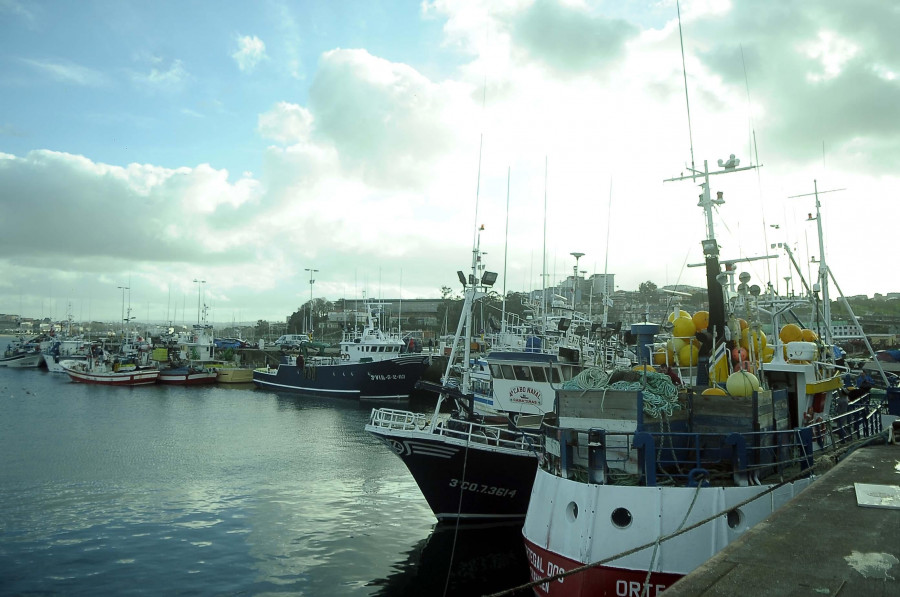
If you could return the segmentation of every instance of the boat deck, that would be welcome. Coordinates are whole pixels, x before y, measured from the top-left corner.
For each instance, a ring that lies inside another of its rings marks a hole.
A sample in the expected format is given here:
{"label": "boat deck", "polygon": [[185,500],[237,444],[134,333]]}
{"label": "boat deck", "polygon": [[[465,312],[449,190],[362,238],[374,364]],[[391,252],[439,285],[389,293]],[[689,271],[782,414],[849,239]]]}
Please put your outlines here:
{"label": "boat deck", "polygon": [[[680,580],[664,592],[665,597],[728,595],[837,595],[900,596],[900,504],[895,496],[892,507],[858,506],[854,483],[897,487],[900,482],[900,445],[881,444],[858,449],[769,518],[756,526],[693,572]],[[876,491],[879,495],[892,493],[888,487],[884,492]]]}

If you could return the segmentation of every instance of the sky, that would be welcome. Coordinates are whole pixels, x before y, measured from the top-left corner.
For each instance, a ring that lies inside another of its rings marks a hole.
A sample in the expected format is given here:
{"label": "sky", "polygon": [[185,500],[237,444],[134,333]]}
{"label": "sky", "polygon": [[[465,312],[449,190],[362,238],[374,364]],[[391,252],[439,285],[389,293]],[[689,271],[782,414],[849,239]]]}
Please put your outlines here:
{"label": "sky", "polygon": [[878,0],[837,0],[673,1],[508,0],[177,2],[0,0],[0,314],[116,321],[129,306],[137,320],[195,322],[202,301],[212,322],[282,320],[313,298],[438,298],[444,286],[460,291],[456,270],[469,270],[473,245],[478,242],[488,269],[501,273],[495,289],[524,292],[565,279],[576,265],[585,275],[614,273],[617,288],[635,291],[642,282],[704,286],[700,242],[708,234],[697,181],[665,181],[734,155],[753,169],[711,178],[713,193],[724,192],[712,221],[723,259],[775,256],[737,264],[762,286],[771,281],[783,293],[801,284],[779,242],[791,249],[805,279],[816,278],[821,257],[812,192],[818,187],[826,262],[845,296],[900,291],[894,268],[900,153],[900,4]]}

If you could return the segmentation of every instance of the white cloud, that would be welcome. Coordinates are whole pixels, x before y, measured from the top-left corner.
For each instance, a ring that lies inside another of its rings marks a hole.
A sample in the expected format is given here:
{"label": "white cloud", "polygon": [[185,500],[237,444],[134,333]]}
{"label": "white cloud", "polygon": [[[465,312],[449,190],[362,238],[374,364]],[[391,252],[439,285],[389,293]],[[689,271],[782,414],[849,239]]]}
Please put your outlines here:
{"label": "white cloud", "polygon": [[859,47],[850,41],[829,31],[819,31],[816,41],[803,43],[800,46],[800,50],[807,56],[818,61],[821,66],[821,72],[806,74],[809,80],[815,82],[825,81],[835,78],[840,74],[847,62],[854,58],[859,52]]}
{"label": "white cloud", "polygon": [[[132,72],[132,80],[137,84],[151,89],[169,92],[181,90],[185,83],[190,79],[190,75],[185,68],[181,60],[174,59],[167,70],[154,67],[148,72],[144,73]],[[155,62],[162,62],[156,58]]]}
{"label": "white cloud", "polygon": [[307,140],[310,135],[312,127],[312,116],[308,110],[300,106],[284,102],[279,102],[268,112],[260,115],[258,119],[258,130],[263,137],[287,145]]}
{"label": "white cloud", "polygon": [[72,83],[83,86],[96,87],[104,86],[109,84],[108,78],[102,72],[68,61],[41,60],[33,59],[20,59],[24,63],[55,80],[64,83]]}
{"label": "white cloud", "polygon": [[252,72],[261,61],[267,58],[266,53],[266,48],[264,42],[256,36],[241,36],[237,38],[238,50],[233,53],[232,57],[235,61],[242,72]]}

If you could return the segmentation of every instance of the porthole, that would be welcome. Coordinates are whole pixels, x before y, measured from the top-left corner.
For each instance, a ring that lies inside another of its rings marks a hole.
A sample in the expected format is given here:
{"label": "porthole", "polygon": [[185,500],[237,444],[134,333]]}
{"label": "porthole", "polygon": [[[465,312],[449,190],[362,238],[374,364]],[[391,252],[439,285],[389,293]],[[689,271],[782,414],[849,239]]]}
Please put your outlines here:
{"label": "porthole", "polygon": [[732,529],[736,529],[742,525],[744,516],[742,512],[738,509],[734,509],[729,511],[726,516],[728,526]]}
{"label": "porthole", "polygon": [[578,515],[578,505],[574,502],[570,502],[566,509],[566,516],[569,521],[573,522],[577,519]]}
{"label": "porthole", "polygon": [[628,509],[624,508],[616,508],[611,515],[611,523],[618,528],[625,528],[629,527],[633,519],[632,515]]}

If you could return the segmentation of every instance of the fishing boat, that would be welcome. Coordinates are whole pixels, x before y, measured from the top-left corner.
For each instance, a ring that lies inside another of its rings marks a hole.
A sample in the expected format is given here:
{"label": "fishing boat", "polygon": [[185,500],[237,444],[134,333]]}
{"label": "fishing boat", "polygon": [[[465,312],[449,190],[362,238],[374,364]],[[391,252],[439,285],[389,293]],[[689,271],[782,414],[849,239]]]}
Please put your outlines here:
{"label": "fishing boat", "polygon": [[82,338],[57,338],[44,353],[44,358],[48,371],[55,373],[66,373],[61,364],[64,360],[76,361],[82,361],[87,360],[90,356],[91,345]]}
{"label": "fishing boat", "polygon": [[[438,397],[432,415],[388,408],[374,408],[365,429],[378,438],[403,460],[438,520],[520,520],[524,517],[538,461],[539,426],[553,406],[553,387],[579,373],[585,365],[583,354],[566,334],[549,341],[553,337],[534,327],[500,325],[489,354],[475,357],[471,353],[474,306],[495,282],[498,274],[483,270],[479,239],[473,249],[471,274],[458,273],[466,297],[441,384],[421,380],[417,387],[433,392]],[[445,402],[456,406],[450,414],[440,412]],[[552,327],[556,335],[564,327],[556,323]]]}
{"label": "fishing boat", "polygon": [[61,365],[73,382],[102,385],[121,386],[132,386],[152,384],[157,383],[161,371],[155,367],[140,366],[134,363],[121,363],[113,358],[93,357],[85,361],[63,360]]}
{"label": "fishing boat", "polygon": [[216,370],[212,368],[192,365],[183,365],[185,366],[172,367],[160,370],[158,380],[159,383],[173,385],[200,385],[216,383],[218,374]]}
{"label": "fishing boat", "polygon": [[37,338],[27,339],[21,336],[9,343],[0,358],[0,366],[12,368],[36,368],[41,366],[44,362],[44,357],[41,350],[39,337]]}
{"label": "fishing boat", "polygon": [[252,380],[258,387],[275,390],[295,392],[312,396],[336,397],[369,401],[405,401],[431,362],[430,355],[405,353],[406,344],[398,333],[388,333],[380,327],[387,305],[366,300],[361,325],[344,332],[339,356],[311,356],[302,349],[297,355],[282,354],[276,367],[269,366],[253,369]]}
{"label": "fishing boat", "polygon": [[[580,377],[556,390],[556,422],[543,422],[540,461],[522,531],[535,593],[541,596],[629,595],[658,594],[744,534],[808,486],[846,452],[882,436],[881,404],[866,400],[850,402],[840,393],[842,371],[823,335],[806,334],[794,339],[782,317],[793,297],[776,297],[771,287],[764,292],[743,272],[735,293],[728,284],[731,270],[722,271],[712,223],[711,206],[723,204],[722,194],[710,199],[708,167],[691,173],[702,181],[701,205],[707,218],[707,237],[703,242],[709,298],[707,331],[712,339],[709,364],[704,363],[691,343],[698,326],[675,308],[668,340],[659,343],[659,324],[635,324],[640,357],[649,369],[658,353],[667,359],[666,342],[681,339],[683,350],[673,365],[678,378],[647,370],[636,379],[619,372]],[[762,322],[770,322],[774,345],[767,346]],[[732,159],[725,163],[725,171],[748,170]],[[821,269],[819,284],[828,285],[828,268]]]}
{"label": "fishing boat", "polygon": [[217,373],[217,380],[219,383],[234,384],[247,384],[253,382],[253,369],[246,367],[240,367],[235,365],[225,364],[213,365],[213,367]]}

